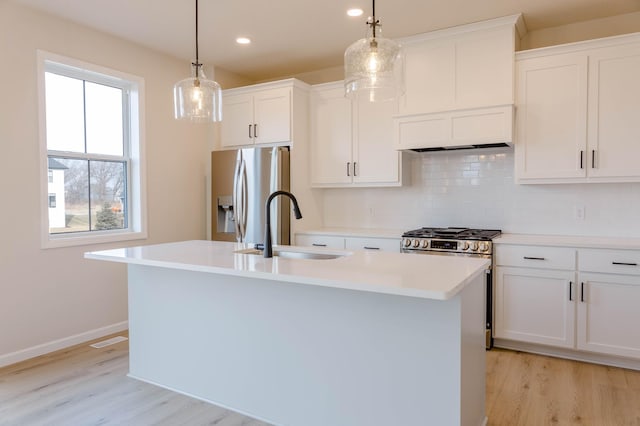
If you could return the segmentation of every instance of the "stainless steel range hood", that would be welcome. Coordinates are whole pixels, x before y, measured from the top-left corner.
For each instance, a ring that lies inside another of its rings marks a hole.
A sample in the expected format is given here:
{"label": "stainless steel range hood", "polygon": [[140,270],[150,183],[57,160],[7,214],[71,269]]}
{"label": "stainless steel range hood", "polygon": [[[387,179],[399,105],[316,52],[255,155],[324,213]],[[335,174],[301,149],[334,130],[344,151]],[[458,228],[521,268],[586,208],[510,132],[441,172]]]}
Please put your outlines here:
{"label": "stainless steel range hood", "polygon": [[408,150],[418,152],[501,147],[510,146],[513,140],[513,129],[514,105],[500,105],[497,106],[412,115],[398,116],[394,118],[394,140],[397,150]]}

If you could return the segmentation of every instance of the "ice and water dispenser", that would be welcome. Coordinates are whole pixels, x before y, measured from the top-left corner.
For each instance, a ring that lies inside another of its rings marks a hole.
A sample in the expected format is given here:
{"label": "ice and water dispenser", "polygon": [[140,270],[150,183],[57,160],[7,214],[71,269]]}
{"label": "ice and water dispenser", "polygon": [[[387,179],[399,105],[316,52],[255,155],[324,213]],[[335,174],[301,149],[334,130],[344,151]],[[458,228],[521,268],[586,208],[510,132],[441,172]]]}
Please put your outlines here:
{"label": "ice and water dispenser", "polygon": [[235,229],[234,216],[233,211],[232,196],[219,196],[217,199],[217,233],[234,233]]}

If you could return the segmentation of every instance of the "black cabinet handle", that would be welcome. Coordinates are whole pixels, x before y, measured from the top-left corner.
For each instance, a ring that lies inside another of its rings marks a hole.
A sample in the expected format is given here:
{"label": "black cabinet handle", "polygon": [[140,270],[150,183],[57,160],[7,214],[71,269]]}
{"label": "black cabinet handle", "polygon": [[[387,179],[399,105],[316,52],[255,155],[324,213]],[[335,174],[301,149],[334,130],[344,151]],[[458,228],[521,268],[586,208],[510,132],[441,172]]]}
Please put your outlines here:
{"label": "black cabinet handle", "polygon": [[582,149],[580,152],[580,169],[583,169],[584,168],[583,163],[584,156],[584,152]]}
{"label": "black cabinet handle", "polygon": [[374,247],[364,246],[363,249],[368,250],[380,250],[380,248],[378,247]]}
{"label": "black cabinet handle", "polygon": [[573,285],[572,281],[569,281],[569,301],[572,301],[572,283]]}
{"label": "black cabinet handle", "polygon": [[352,163],[348,162],[347,163],[347,175],[348,177],[352,176],[350,174],[350,164]]}
{"label": "black cabinet handle", "polygon": [[595,168],[595,150],[592,150],[592,168]]}
{"label": "black cabinet handle", "polygon": [[248,134],[249,138],[252,138],[252,135],[251,130],[252,126],[250,123],[248,126]]}
{"label": "black cabinet handle", "polygon": [[353,173],[354,177],[357,176],[357,171],[356,167],[357,163],[355,161],[353,164]]}
{"label": "black cabinet handle", "polygon": [[633,266],[638,266],[638,264],[636,263],[618,262],[613,261],[612,264],[615,265]]}
{"label": "black cabinet handle", "polygon": [[523,258],[526,260],[538,260],[542,261],[546,260],[545,258],[541,257],[532,257],[524,256]]}
{"label": "black cabinet handle", "polygon": [[255,124],[253,125],[254,129],[254,138],[255,138],[259,137],[257,135],[257,124]]}
{"label": "black cabinet handle", "polygon": [[586,301],[584,299],[584,282],[581,282],[581,302],[582,302]]}
{"label": "black cabinet handle", "polygon": [[319,247],[327,247],[327,245],[326,244],[312,243],[312,246]]}

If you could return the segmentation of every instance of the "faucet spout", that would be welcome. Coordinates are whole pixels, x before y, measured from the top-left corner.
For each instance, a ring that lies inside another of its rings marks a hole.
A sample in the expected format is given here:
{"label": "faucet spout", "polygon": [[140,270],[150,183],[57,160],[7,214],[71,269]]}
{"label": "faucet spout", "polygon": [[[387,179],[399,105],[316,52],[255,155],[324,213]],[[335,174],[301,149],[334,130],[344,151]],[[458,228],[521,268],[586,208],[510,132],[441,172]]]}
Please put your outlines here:
{"label": "faucet spout", "polygon": [[265,234],[264,245],[263,258],[269,258],[273,257],[272,240],[271,236],[270,219],[270,205],[272,200],[278,196],[282,195],[286,196],[292,200],[294,214],[296,219],[301,219],[302,215],[299,208],[298,203],[295,197],[292,193],[285,191],[276,191],[271,193],[267,199],[265,206],[266,211],[265,212],[266,219]]}

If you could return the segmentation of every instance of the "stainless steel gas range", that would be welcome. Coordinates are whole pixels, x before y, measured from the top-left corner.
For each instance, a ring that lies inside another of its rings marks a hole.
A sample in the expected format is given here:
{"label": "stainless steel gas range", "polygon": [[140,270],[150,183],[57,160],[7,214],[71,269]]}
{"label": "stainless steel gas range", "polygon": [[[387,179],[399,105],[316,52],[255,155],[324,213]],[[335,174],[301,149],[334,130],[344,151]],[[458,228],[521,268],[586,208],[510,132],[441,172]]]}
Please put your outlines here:
{"label": "stainless steel gas range", "polygon": [[[402,252],[435,255],[446,255],[479,257],[491,260],[492,266],[493,247],[492,240],[501,234],[501,230],[492,230],[461,228],[453,228],[422,228],[405,232],[402,236]],[[493,276],[491,265],[487,271],[486,288],[486,346],[488,350],[492,347],[493,295]]]}

